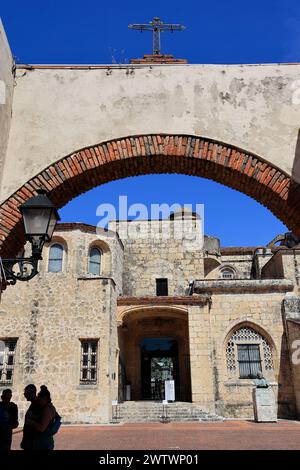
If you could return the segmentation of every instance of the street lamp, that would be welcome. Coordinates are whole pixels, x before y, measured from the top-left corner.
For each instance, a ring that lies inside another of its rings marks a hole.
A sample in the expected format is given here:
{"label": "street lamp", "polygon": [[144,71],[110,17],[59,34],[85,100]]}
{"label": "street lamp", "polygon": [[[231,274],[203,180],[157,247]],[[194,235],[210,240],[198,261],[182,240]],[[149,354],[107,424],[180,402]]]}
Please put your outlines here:
{"label": "street lamp", "polygon": [[51,240],[56,223],[60,218],[55,207],[46,194],[45,190],[41,189],[37,191],[38,194],[30,199],[20,206],[20,210],[22,214],[24,224],[26,240],[30,242],[32,251],[31,257],[27,258],[20,257],[13,259],[3,259],[2,262],[7,282],[10,284],[15,284],[17,280],[27,281],[33,278],[38,272],[38,261],[42,259],[41,253],[45,242],[49,242]]}

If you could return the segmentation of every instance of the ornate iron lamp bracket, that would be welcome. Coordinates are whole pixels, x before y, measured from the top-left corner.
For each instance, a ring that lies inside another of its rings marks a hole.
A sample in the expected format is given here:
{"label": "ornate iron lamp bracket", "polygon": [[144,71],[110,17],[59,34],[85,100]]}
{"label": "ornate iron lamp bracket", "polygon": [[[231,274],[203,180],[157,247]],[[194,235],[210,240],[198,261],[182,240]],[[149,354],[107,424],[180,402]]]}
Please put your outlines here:
{"label": "ornate iron lamp bracket", "polygon": [[13,285],[18,281],[29,281],[38,274],[38,260],[32,257],[30,258],[2,259],[3,268],[5,273],[6,280],[8,284]]}

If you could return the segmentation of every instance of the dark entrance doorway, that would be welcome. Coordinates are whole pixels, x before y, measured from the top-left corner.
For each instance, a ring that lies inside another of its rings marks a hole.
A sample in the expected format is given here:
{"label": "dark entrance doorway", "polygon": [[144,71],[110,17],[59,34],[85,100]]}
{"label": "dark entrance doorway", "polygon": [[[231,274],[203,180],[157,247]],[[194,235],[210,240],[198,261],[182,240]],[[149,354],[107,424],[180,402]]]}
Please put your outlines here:
{"label": "dark entrance doorway", "polygon": [[159,338],[146,338],[142,340],[140,344],[141,352],[141,375],[142,383],[141,385],[142,399],[149,400],[163,400],[165,397],[165,380],[175,380],[175,398],[177,399],[179,388],[180,390],[178,363],[178,345],[176,340],[171,337],[161,337]]}

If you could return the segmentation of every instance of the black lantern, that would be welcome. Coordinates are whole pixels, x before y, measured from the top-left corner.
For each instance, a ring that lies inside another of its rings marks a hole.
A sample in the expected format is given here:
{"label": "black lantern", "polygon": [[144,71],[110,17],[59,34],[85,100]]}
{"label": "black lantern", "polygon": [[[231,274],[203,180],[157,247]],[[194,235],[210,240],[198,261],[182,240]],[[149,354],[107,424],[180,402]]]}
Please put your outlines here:
{"label": "black lantern", "polygon": [[26,239],[32,243],[32,255],[34,258],[41,259],[41,254],[44,243],[51,240],[56,223],[60,218],[55,207],[46,194],[46,191],[42,190],[38,190],[38,195],[33,197],[19,207],[23,217]]}
{"label": "black lantern", "polygon": [[20,206],[20,210],[22,214],[23,218],[26,240],[30,242],[32,246],[32,254],[30,258],[24,258],[6,259],[2,260],[3,266],[8,283],[15,284],[17,280],[31,280],[38,272],[38,260],[42,259],[41,253],[45,242],[49,242],[51,240],[56,223],[60,218],[55,207],[46,194],[46,191],[41,189],[37,191],[38,194],[30,199]]}

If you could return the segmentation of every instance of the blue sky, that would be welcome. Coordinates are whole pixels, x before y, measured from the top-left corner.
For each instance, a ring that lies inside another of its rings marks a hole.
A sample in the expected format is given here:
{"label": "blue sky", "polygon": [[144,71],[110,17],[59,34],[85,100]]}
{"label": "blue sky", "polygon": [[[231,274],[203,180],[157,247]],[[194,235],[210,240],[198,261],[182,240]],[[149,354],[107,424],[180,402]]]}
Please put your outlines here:
{"label": "blue sky", "polygon": [[187,29],[183,32],[163,34],[163,52],[170,52],[179,57],[184,57],[193,63],[249,63],[295,61],[299,61],[300,31],[300,4],[298,0],[252,0],[248,3],[237,0],[184,0],[146,0],[142,1],[132,0],[107,2],[99,0],[72,1],[60,0],[48,0],[44,2],[37,0],[2,0],[0,10],[14,55],[23,63],[112,63],[112,55],[119,62],[151,52],[151,33],[131,31],[126,27],[130,23],[148,23],[154,16],[158,16],[164,21],[184,24]]}
{"label": "blue sky", "polygon": [[[55,63],[59,64],[82,63],[127,63],[130,58],[140,57],[145,53],[151,53],[152,43],[151,34],[132,31],[127,28],[128,23],[147,23],[155,16],[159,16],[163,21],[184,24],[187,29],[183,32],[162,35],[162,51],[180,57],[187,58],[190,63],[250,63],[295,62],[300,61],[300,2],[295,0],[253,0],[249,2],[234,0],[187,1],[155,0],[141,2],[136,0],[105,2],[93,0],[78,1],[50,0],[43,2],[35,0],[1,1],[0,12],[14,56],[19,63]],[[220,236],[223,245],[246,245],[265,244],[278,233],[287,230],[269,211],[245,195],[208,180],[181,175],[155,175],[125,179],[103,185],[75,199],[61,210],[61,216],[63,221],[81,221],[97,224],[96,209],[101,202],[117,204],[119,195],[127,195],[129,203],[139,202],[148,205],[153,202],[205,204],[205,231],[209,234]]]}

